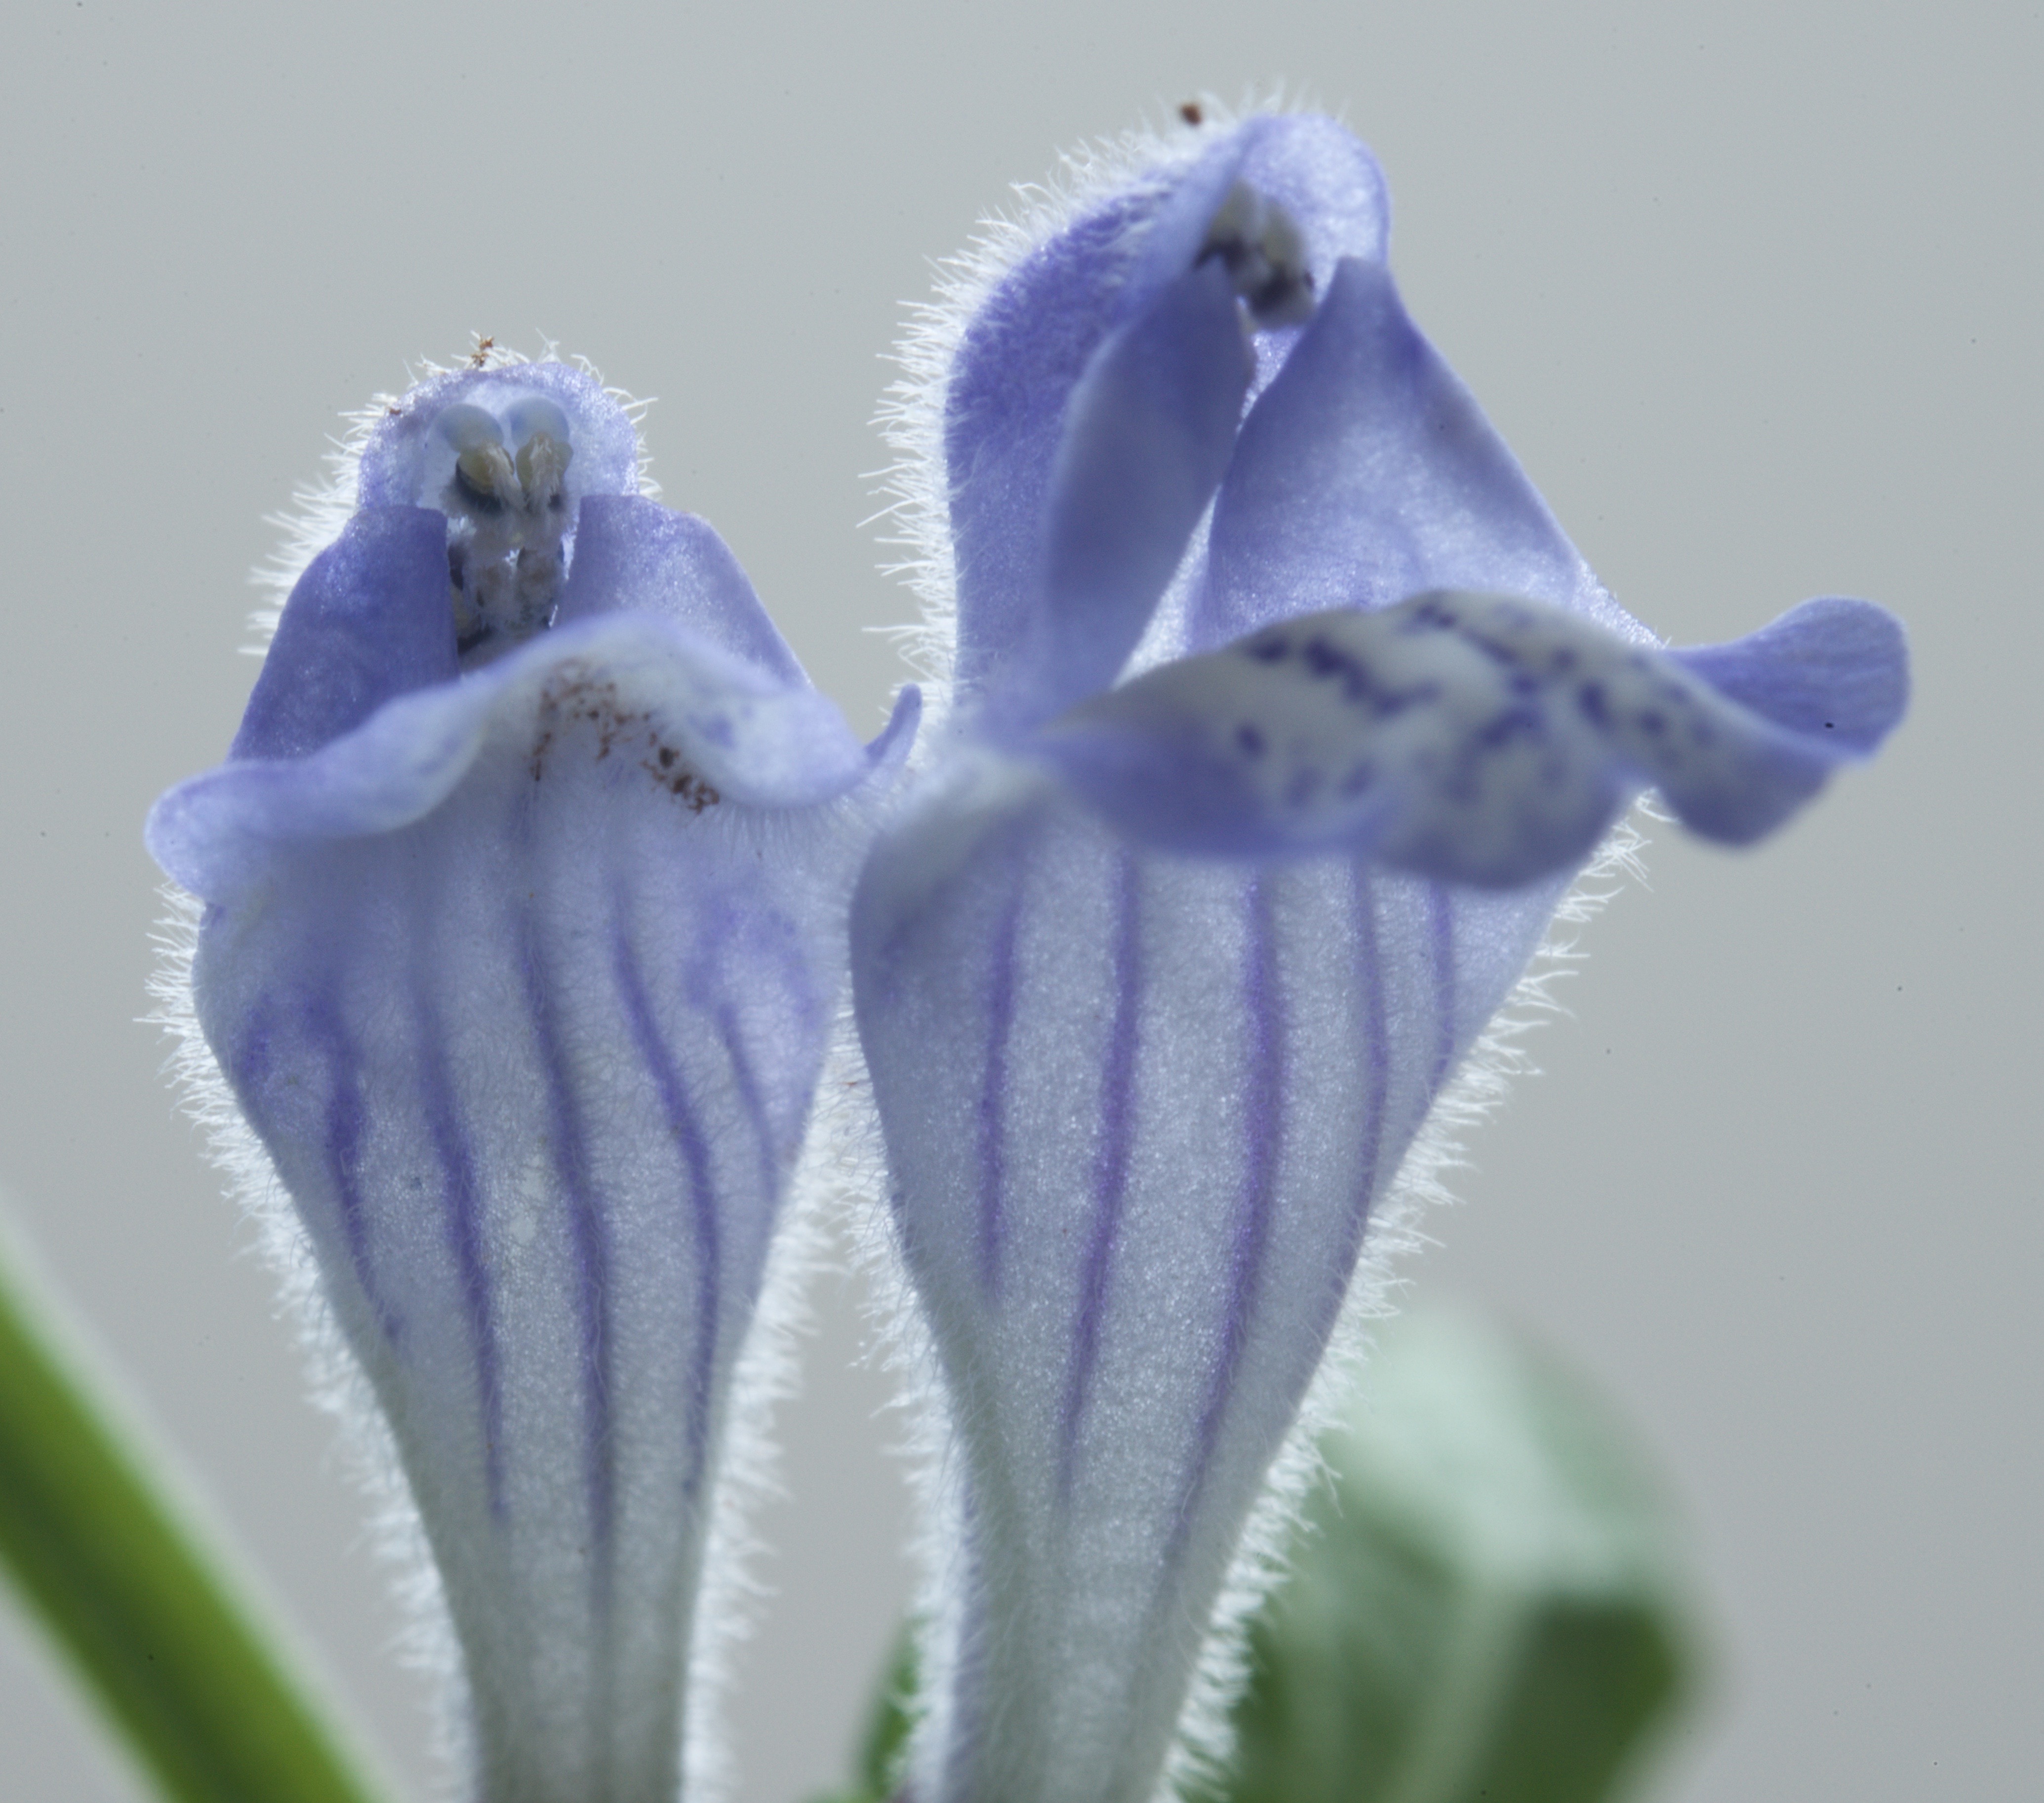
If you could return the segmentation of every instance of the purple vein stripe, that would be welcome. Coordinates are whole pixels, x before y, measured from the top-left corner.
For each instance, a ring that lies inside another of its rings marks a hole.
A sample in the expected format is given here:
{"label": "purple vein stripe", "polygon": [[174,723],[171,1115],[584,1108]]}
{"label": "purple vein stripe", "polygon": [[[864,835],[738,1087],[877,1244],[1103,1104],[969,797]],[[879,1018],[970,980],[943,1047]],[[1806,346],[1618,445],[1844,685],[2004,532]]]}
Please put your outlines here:
{"label": "purple vein stripe", "polygon": [[1449,890],[1439,882],[1427,885],[1428,924],[1433,962],[1433,980],[1439,1025],[1439,1036],[1428,1094],[1430,1098],[1439,1090],[1450,1074],[1456,1052],[1456,984],[1453,900]]}
{"label": "purple vein stripe", "polygon": [[1019,845],[1009,863],[1009,894],[997,926],[989,976],[987,1027],[987,1057],[978,1113],[980,1188],[978,1207],[980,1277],[983,1290],[989,1300],[997,1295],[1005,1203],[1005,1108],[1009,1046],[1013,1031],[1016,946],[1026,871]]}
{"label": "purple vein stripe", "polygon": [[574,1256],[574,1275],[586,1413],[585,1476],[590,1515],[595,1600],[599,1612],[607,1613],[613,1599],[617,1486],[615,1436],[613,1421],[609,1249],[579,1109],[572,1090],[568,1050],[558,1015],[559,983],[547,969],[538,922],[530,908],[520,911],[521,973],[546,1091],[549,1150],[567,1205],[567,1224]]}
{"label": "purple vein stripe", "polygon": [[1246,1077],[1244,1178],[1228,1247],[1227,1306],[1194,1443],[1193,1458],[1174,1521],[1165,1567],[1176,1565],[1213,1458],[1250,1336],[1251,1318],[1267,1255],[1284,1134],[1283,1105],[1285,1082],[1285,1022],[1270,878],[1259,875],[1247,879],[1244,1008]]}
{"label": "purple vein stripe", "polygon": [[1060,1416],[1060,1494],[1069,1497],[1073,1480],[1078,1432],[1089,1401],[1111,1263],[1125,1205],[1133,1133],[1133,1094],[1138,1040],[1140,965],[1140,923],[1139,888],[1134,860],[1124,853],[1118,859],[1112,982],[1114,1009],[1101,1089],[1101,1136],[1090,1193],[1093,1227],[1083,1267],[1076,1340]]}
{"label": "purple vein stripe", "polygon": [[763,1242],[770,1231],[782,1191],[784,1172],[790,1169],[800,1145],[802,1117],[796,1119],[797,1132],[785,1144],[773,1119],[750,1054],[738,1011],[728,998],[718,1006],[717,1023],[720,1042],[730,1062],[732,1078],[758,1152],[761,1205],[769,1213],[762,1236]]}
{"label": "purple vein stripe", "polygon": [[501,1374],[494,1325],[492,1299],[482,1254],[480,1203],[473,1155],[449,1082],[450,1054],[428,971],[415,971],[412,992],[418,998],[418,1071],[422,1105],[441,1177],[440,1186],[447,1209],[446,1232],[460,1280],[463,1313],[474,1353],[483,1432],[486,1485],[493,1514],[501,1519],[504,1511]]}
{"label": "purple vein stripe", "polygon": [[[331,984],[324,984],[298,1007],[284,1009],[326,1066],[329,1082],[321,1151],[338,1209],[341,1246],[375,1328],[394,1346],[398,1336],[395,1317],[373,1282],[359,1167],[366,1119],[359,1082],[360,1055],[341,1020]],[[245,1113],[261,1130],[268,1117],[267,1086],[275,1066],[275,1031],[279,1008],[267,994],[257,998],[236,1036],[227,1074]],[[331,1242],[331,1224],[309,1217],[308,1225],[323,1241]]]}
{"label": "purple vein stripe", "polygon": [[711,1390],[714,1377],[721,1264],[720,1224],[717,1210],[709,1146],[670,1048],[659,1025],[630,936],[620,923],[613,928],[613,967],[634,1043],[651,1075],[686,1170],[688,1186],[686,1238],[694,1240],[697,1251],[697,1294],[686,1432],[688,1458],[682,1486],[684,1497],[692,1501],[698,1495],[707,1457]]}
{"label": "purple vein stripe", "polygon": [[304,1024],[308,1036],[324,1044],[330,1084],[322,1148],[339,1205],[342,1229],[349,1261],[378,1328],[394,1347],[399,1336],[398,1324],[373,1276],[367,1213],[360,1180],[361,1151],[367,1126],[359,1051],[343,1017],[337,996],[328,987],[306,1007]]}
{"label": "purple vein stripe", "polygon": [[1366,865],[1358,863],[1352,867],[1357,1027],[1364,1055],[1363,1108],[1357,1186],[1342,1249],[1336,1295],[1344,1292],[1358,1256],[1377,1188],[1389,1096],[1391,1065],[1388,1039],[1387,1001],[1382,967],[1375,889]]}

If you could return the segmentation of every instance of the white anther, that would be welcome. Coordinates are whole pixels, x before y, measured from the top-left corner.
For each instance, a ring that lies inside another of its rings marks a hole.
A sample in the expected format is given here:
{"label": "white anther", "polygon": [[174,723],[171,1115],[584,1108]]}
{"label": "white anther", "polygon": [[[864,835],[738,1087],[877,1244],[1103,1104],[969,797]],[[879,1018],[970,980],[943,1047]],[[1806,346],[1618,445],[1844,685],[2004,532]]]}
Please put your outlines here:
{"label": "white anther", "polygon": [[536,433],[544,433],[565,447],[571,443],[572,433],[568,419],[563,410],[552,400],[542,395],[531,395],[513,402],[504,413],[504,426],[510,444],[522,445]]}
{"label": "white anther", "polygon": [[1217,257],[1228,271],[1233,286],[1260,327],[1298,325],[1311,316],[1314,304],[1313,286],[1303,234],[1286,211],[1246,182],[1237,182],[1229,190],[1210,225],[1200,260]]}
{"label": "white anther", "polygon": [[563,409],[544,395],[526,394],[495,413],[470,402],[451,403],[435,420],[432,430],[452,453],[452,469],[439,500],[448,517],[451,602],[457,639],[465,668],[490,659],[544,629],[567,575],[567,537],[574,521],[567,502],[566,475],[573,455],[571,428]]}
{"label": "white anther", "polygon": [[447,408],[435,422],[435,429],[455,452],[455,467],[459,483],[471,499],[494,502],[513,509],[523,504],[518,476],[505,444],[503,430],[495,417],[481,408],[459,402]]}
{"label": "white anther", "polygon": [[520,445],[516,459],[517,475],[524,491],[528,511],[540,511],[560,493],[573,450],[567,440],[544,430],[536,430]]}

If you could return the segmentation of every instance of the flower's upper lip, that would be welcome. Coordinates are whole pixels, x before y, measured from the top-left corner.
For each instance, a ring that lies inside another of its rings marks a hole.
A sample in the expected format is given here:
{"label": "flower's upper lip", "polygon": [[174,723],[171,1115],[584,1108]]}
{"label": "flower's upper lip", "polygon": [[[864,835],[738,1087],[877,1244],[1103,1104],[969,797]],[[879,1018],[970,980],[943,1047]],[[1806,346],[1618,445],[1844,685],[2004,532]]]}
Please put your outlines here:
{"label": "flower's upper lip", "polygon": [[574,502],[590,494],[636,494],[640,487],[638,437],[630,415],[593,377],[571,363],[544,362],[446,372],[413,390],[375,427],[363,451],[358,476],[359,506],[432,505],[453,471],[453,451],[436,436],[435,425],[444,409],[459,404],[477,405],[501,417],[523,399],[540,399],[563,409],[569,421],[574,447],[568,489]]}
{"label": "flower's upper lip", "polygon": [[[1111,340],[1142,333],[1145,320],[1198,266],[1217,214],[1242,182],[1281,209],[1300,229],[1314,292],[1324,295],[1343,256],[1381,263],[1389,214],[1381,175],[1366,148],[1331,120],[1291,117],[1258,118],[1110,195],[1009,270],[950,348],[943,406],[951,559],[957,579],[958,678],[965,693],[1008,717],[1033,713],[1039,719],[1083,693],[1067,680],[1055,697],[1032,696],[1043,655],[1036,644],[1055,547],[1046,525],[1059,508],[1059,472],[1075,467],[1065,442],[1071,402],[1096,359],[1112,355]],[[1259,333],[1247,392],[1258,392],[1290,333]],[[1105,687],[1116,670],[1093,671],[1088,688]],[[1199,516],[1196,507],[1181,529],[1189,535]],[[1112,497],[1093,511],[1112,515]]]}

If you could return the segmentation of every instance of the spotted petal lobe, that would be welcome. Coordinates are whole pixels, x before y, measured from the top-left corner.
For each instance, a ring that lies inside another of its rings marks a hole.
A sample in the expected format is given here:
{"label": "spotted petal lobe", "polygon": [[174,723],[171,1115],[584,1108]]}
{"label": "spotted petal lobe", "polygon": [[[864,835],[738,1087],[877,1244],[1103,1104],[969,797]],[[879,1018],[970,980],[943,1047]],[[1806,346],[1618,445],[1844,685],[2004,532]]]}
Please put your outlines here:
{"label": "spotted petal lobe", "polygon": [[[234,760],[170,792],[151,813],[146,840],[160,865],[191,892],[213,900],[259,880],[279,844],[398,830],[440,805],[492,744],[507,755],[515,748],[543,775],[555,735],[587,726],[611,781],[623,791],[644,783],[691,803],[706,796],[771,809],[815,805],[847,791],[912,736],[917,708],[910,694],[871,752],[861,749],[833,705],[806,685],[789,686],[682,630],[636,616],[613,614],[557,630],[475,676],[402,696],[360,728],[303,758]],[[505,721],[520,722],[508,739]]]}
{"label": "spotted petal lobe", "polygon": [[1070,711],[1039,735],[1038,753],[1133,840],[1183,852],[1266,858],[1339,851],[1443,880],[1510,887],[1579,866],[1634,794],[1654,785],[1684,822],[1708,837],[1742,844],[1772,831],[1820,786],[1838,763],[1867,755],[1898,717],[1904,682],[1901,637],[1889,616],[1862,602],[1815,601],[1739,644],[1677,656],[1631,644],[1559,608],[1510,597],[1438,593],[1374,613],[1345,609],[1306,615],[1251,634],[1224,650],[1167,664]]}

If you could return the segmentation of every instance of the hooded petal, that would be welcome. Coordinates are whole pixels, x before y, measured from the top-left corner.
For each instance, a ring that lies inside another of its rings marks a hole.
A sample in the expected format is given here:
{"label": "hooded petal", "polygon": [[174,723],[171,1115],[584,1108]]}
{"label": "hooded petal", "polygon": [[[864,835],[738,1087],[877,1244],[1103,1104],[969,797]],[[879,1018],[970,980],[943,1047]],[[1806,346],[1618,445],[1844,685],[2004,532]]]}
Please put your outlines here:
{"label": "hooded petal", "polygon": [[394,504],[362,509],[350,518],[336,541],[317,556],[301,578],[267,654],[229,755],[236,759],[299,758],[363,724],[387,702],[418,689],[452,682],[459,670],[449,602],[444,514],[425,507]]}
{"label": "hooded petal", "polygon": [[[1311,281],[1324,288],[1340,256],[1381,258],[1388,232],[1388,203],[1374,160],[1354,137],[1327,120],[1257,118],[1101,198],[1005,274],[978,306],[954,355],[943,396],[943,448],[957,590],[959,682],[966,693],[997,692],[1031,652],[1052,584],[1054,492],[1071,464],[1066,447],[1074,402],[1113,334],[1127,333],[1169,290],[1213,254],[1215,222],[1239,186],[1278,206],[1298,229]],[[1225,363],[1204,379],[1218,386],[1230,379]]]}
{"label": "hooded petal", "polygon": [[1037,629],[1030,667],[1018,675],[1001,701],[1026,718],[1039,717],[1112,682],[1136,645],[1228,464],[1252,367],[1226,271],[1208,263],[1169,283],[1147,311],[1106,340],[1073,393],[1047,499],[1045,590],[1034,617]]}
{"label": "hooded petal", "polygon": [[756,601],[707,527],[622,498],[588,501],[572,619],[456,679],[447,518],[399,503],[367,508],[294,594],[232,760],[163,798],[148,834],[159,862],[207,902],[193,970],[195,1012],[222,1072],[302,1219],[334,1313],[387,1413],[463,1650],[481,1797],[489,1803],[670,1803],[678,1782],[692,1610],[734,1369],[839,1001],[851,885],[913,724],[912,696],[870,752],[763,638]]}
{"label": "hooded petal", "polygon": [[555,616],[556,628],[607,612],[624,611],[665,618],[786,686],[807,686],[802,671],[732,552],[706,521],[669,509],[642,496],[593,496],[582,503],[578,519],[575,555]]}
{"label": "hooded petal", "polygon": [[1510,887],[1576,867],[1641,787],[1657,786],[1678,817],[1705,836],[1742,844],[1770,832],[1817,790],[1837,763],[1868,756],[1900,717],[1907,685],[1903,639],[1892,617],[1863,602],[1813,601],[1737,644],[1672,655],[1629,644],[1561,609],[1508,597],[1439,593],[1372,613],[1349,609],[1304,615],[1251,635],[1224,651],[1167,664],[1072,710],[1040,736],[1040,754],[1135,842],[1186,852],[1262,858],[1338,850],[1440,879]]}
{"label": "hooded petal", "polygon": [[909,1789],[915,1796],[982,1803],[1150,1797],[1242,1528],[1331,1335],[1370,1215],[1446,1074],[1516,980],[1543,928],[1553,894],[1492,898],[1324,858],[1264,869],[1139,849],[1030,767],[988,756],[928,796],[881,841],[854,905],[854,994],[889,1155],[897,1236],[929,1319],[955,1424],[963,1501],[959,1583],[932,1665],[947,1674]]}
{"label": "hooded petal", "polygon": [[1208,575],[1189,648],[1207,651],[1279,619],[1335,607],[1381,608],[1427,590],[1456,589],[1520,595],[1569,608],[1625,636],[1650,636],[1615,604],[1582,559],[1466,390],[1409,320],[1383,263],[1344,258],[1313,317],[1244,423],[1211,527]]}

